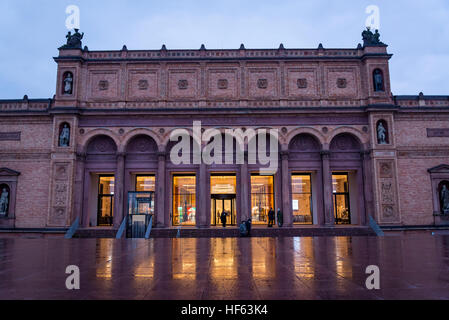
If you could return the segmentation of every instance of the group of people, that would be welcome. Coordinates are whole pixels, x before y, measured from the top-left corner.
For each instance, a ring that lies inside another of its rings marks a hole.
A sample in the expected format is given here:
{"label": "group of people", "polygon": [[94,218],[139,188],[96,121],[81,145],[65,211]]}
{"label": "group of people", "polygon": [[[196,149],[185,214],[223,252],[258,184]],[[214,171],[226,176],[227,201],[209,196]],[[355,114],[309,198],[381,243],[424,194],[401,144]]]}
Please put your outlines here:
{"label": "group of people", "polygon": [[[240,229],[240,235],[243,236],[250,236],[251,228],[251,218],[249,219],[241,222],[239,229]],[[268,214],[268,227],[274,227],[276,215],[272,207],[269,211]],[[226,228],[227,218],[229,214],[225,209],[221,214],[218,211],[217,214],[220,218],[223,228]],[[277,214],[277,218],[278,226],[281,227],[283,226],[283,214],[280,208],[278,208]]]}

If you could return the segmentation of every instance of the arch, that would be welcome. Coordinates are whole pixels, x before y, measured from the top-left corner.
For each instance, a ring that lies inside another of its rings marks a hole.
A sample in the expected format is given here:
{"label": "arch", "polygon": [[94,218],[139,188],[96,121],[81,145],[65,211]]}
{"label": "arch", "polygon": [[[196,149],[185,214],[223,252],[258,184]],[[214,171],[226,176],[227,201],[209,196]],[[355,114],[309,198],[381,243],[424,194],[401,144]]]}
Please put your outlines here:
{"label": "arch", "polygon": [[114,140],[110,137],[106,135],[97,135],[91,139],[87,145],[86,150],[87,160],[99,161],[102,160],[115,160],[115,156],[117,153],[117,146]]}
{"label": "arch", "polygon": [[362,147],[366,144],[368,143],[368,137],[366,134],[364,137],[363,133],[358,130],[348,126],[343,126],[341,127],[335,128],[326,138],[326,143],[330,145],[333,139],[337,136],[341,134],[346,133],[351,135],[355,137],[355,138]]}
{"label": "arch", "polygon": [[147,128],[136,128],[126,133],[122,139],[122,146],[125,151],[127,147],[131,140],[138,136],[142,136],[142,135],[150,137],[156,144],[158,148],[158,151],[164,151],[162,146],[161,137],[156,133],[152,130]]}
{"label": "arch", "polygon": [[169,153],[171,149],[176,142],[171,141],[170,138],[173,132],[177,130],[185,130],[189,133],[192,138],[193,136],[193,131],[191,127],[181,127],[177,128],[173,128],[169,131],[161,138],[160,143],[160,151],[163,152]]}
{"label": "arch", "polygon": [[350,152],[361,151],[363,148],[363,146],[358,138],[352,134],[350,133],[344,132],[334,136],[330,144],[330,150],[336,152],[345,152],[349,151]]}
{"label": "arch", "polygon": [[325,137],[324,136],[321,132],[314,128],[310,127],[298,127],[288,133],[286,137],[286,145],[289,146],[292,140],[297,136],[301,134],[308,134],[312,136],[319,142],[320,146],[321,146],[326,143]]}
{"label": "arch", "polygon": [[118,151],[121,152],[120,145],[120,141],[116,134],[111,130],[109,129],[105,129],[99,128],[101,129],[96,129],[89,132],[86,135],[82,136],[80,141],[79,146],[81,152],[85,153],[87,152],[87,148],[90,142],[98,136],[103,135],[108,137],[112,139],[114,142],[116,146]]}
{"label": "arch", "polygon": [[308,133],[303,132],[296,135],[291,139],[288,145],[288,150],[291,151],[301,152],[302,151],[317,151],[317,152],[321,151],[322,146],[320,141],[319,140],[315,135]]}

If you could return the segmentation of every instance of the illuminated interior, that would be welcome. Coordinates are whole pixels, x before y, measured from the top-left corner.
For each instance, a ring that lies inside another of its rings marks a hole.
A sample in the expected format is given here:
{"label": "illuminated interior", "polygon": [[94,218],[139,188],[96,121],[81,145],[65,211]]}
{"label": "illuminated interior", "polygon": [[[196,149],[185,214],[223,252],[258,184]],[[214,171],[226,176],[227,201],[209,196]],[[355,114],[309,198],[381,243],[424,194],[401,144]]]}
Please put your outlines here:
{"label": "illuminated interior", "polygon": [[177,226],[182,225],[192,225],[192,226],[196,224],[196,175],[180,175],[173,177],[173,225]]}
{"label": "illuminated interior", "polygon": [[221,224],[221,219],[220,221],[221,214],[225,211],[227,215],[226,218],[226,225],[236,225],[236,175],[211,175],[211,225],[217,225]]}
{"label": "illuminated interior", "polygon": [[298,224],[313,224],[312,213],[312,199],[311,178],[311,174],[293,174],[291,178],[292,182],[292,201],[293,223]]}
{"label": "illuminated interior", "polygon": [[351,224],[351,220],[349,202],[349,192],[348,173],[337,173],[332,175],[333,194],[335,223],[338,224]]}
{"label": "illuminated interior", "polygon": [[274,203],[274,176],[267,176],[251,175],[251,202],[252,224],[268,224],[268,213],[271,207],[275,212]]}
{"label": "illuminated interior", "polygon": [[140,175],[136,177],[136,191],[140,192],[147,191],[155,191],[155,176],[140,176]]}
{"label": "illuminated interior", "polygon": [[113,226],[113,219],[114,197],[114,182],[115,180],[114,176],[99,176],[98,199],[98,207],[97,226]]}

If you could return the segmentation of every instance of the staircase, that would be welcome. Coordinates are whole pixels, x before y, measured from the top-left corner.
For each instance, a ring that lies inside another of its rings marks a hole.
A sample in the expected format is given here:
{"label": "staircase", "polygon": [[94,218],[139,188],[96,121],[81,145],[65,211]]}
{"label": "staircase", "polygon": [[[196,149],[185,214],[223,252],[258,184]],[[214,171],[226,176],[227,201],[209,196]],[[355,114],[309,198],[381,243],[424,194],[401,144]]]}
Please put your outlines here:
{"label": "staircase", "polygon": [[[251,237],[311,237],[334,236],[376,236],[376,234],[370,227],[360,226],[312,227],[273,228],[261,227],[256,226],[251,229]],[[184,227],[179,231],[182,238],[213,238],[236,237],[240,237],[239,229],[235,227],[220,228],[218,227],[204,228]],[[118,229],[92,228],[86,229],[78,229],[73,238],[115,238]],[[178,228],[153,228],[151,232],[151,238],[176,238],[178,233]]]}

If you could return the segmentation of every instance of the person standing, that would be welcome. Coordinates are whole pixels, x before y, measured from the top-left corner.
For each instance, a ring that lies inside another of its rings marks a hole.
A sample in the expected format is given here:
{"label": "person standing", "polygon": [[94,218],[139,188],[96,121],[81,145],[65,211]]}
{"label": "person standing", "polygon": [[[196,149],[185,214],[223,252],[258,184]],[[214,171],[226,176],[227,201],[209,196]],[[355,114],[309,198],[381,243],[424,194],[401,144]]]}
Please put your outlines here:
{"label": "person standing", "polygon": [[221,214],[220,219],[222,223],[223,228],[227,227],[226,226],[227,214],[225,210],[223,210],[223,212]]}
{"label": "person standing", "polygon": [[278,208],[277,214],[278,226],[281,227],[283,226],[283,214],[280,208]]}
{"label": "person standing", "polygon": [[272,208],[271,207],[268,213],[268,227],[272,227],[274,223],[275,215],[275,214]]}

